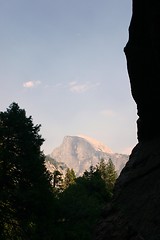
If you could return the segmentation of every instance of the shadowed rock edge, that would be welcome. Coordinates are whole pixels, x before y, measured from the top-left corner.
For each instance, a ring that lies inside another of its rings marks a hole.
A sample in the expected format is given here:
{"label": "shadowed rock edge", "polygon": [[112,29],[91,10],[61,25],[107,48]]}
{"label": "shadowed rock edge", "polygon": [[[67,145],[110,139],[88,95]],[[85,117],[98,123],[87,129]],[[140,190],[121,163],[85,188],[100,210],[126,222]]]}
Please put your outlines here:
{"label": "shadowed rock edge", "polygon": [[93,239],[98,240],[160,240],[160,151],[160,117],[158,111],[160,103],[159,85],[160,75],[160,14],[160,1],[156,0],[152,1],[146,0],[133,0],[132,18],[129,28],[129,40],[124,50],[126,55],[128,72],[131,85],[131,92],[137,106],[137,113],[138,117],[137,126],[137,132],[138,144],[134,147],[127,163],[117,180],[114,191],[113,201],[106,208],[96,228]]}

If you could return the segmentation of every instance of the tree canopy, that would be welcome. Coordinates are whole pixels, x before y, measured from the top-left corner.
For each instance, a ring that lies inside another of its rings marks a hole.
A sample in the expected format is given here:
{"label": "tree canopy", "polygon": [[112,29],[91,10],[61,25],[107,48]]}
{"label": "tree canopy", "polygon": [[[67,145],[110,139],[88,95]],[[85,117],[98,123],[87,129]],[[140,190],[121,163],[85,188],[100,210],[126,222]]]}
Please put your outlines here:
{"label": "tree canopy", "polygon": [[34,125],[31,116],[27,117],[24,109],[20,109],[17,103],[12,103],[5,112],[0,112],[0,182],[1,186],[0,191],[0,228],[2,234],[1,239],[38,239],[38,236],[43,234],[42,229],[48,228],[45,224],[45,219],[50,217],[50,211],[48,208],[49,204],[47,202],[51,203],[52,195],[50,180],[50,176],[46,169],[44,164],[45,158],[40,148],[44,140],[39,133],[40,129],[40,125]]}
{"label": "tree canopy", "polygon": [[45,161],[46,157],[41,150],[44,140],[39,133],[41,125],[34,125],[33,121],[31,116],[27,117],[24,109],[21,109],[17,103],[13,102],[6,111],[0,113],[0,240],[52,240],[56,239],[61,240],[71,239],[75,240],[88,240],[92,239],[92,233],[94,226],[107,202],[111,200],[113,189],[117,176],[114,166],[111,159],[106,163],[102,158],[96,167],[91,166],[89,171],[85,171],[82,177],[76,177],[74,170],[68,168],[64,176],[57,168],[53,174],[50,174],[45,167]]}
{"label": "tree canopy", "polygon": [[106,163],[104,159],[101,159],[97,166],[97,170],[100,174],[103,180],[105,181],[107,189],[109,189],[111,191],[113,190],[117,177],[118,176],[116,171],[115,168],[115,167],[111,159],[109,158],[108,162]]}

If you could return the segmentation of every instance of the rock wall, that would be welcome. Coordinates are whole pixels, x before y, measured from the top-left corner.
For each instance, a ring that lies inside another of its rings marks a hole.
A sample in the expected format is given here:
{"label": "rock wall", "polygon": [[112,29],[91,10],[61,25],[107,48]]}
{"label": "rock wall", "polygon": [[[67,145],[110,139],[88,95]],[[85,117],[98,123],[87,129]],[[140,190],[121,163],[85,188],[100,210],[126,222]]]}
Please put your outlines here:
{"label": "rock wall", "polygon": [[155,0],[151,1],[147,0],[133,0],[132,17],[129,28],[129,39],[127,44],[124,49],[126,55],[128,72],[131,85],[131,93],[137,105],[137,133],[138,143],[133,150],[126,165],[118,178],[115,186],[113,200],[106,208],[96,228],[93,239],[98,240],[160,240],[160,118],[159,114],[160,96],[159,90],[160,74],[160,0]]}
{"label": "rock wall", "polygon": [[128,71],[131,85],[131,89],[132,95],[137,105],[137,113],[139,117],[137,122],[138,128],[138,137],[139,141],[151,139],[156,136],[160,136],[160,117],[158,109],[159,109],[160,97],[159,91],[160,69],[160,4],[159,0],[148,1],[150,0],[133,0],[133,4],[132,17],[129,29],[129,40],[124,50],[126,55]]}

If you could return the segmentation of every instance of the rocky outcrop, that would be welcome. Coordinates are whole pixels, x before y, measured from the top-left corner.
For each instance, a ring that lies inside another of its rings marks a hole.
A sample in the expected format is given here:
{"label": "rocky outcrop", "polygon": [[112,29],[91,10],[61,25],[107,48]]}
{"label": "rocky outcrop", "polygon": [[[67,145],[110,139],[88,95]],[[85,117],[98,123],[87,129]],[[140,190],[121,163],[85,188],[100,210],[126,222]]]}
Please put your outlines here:
{"label": "rocky outcrop", "polygon": [[107,207],[102,219],[100,221],[96,230],[95,238],[93,239],[100,240],[138,240],[142,239],[147,240],[160,240],[160,205],[159,207],[160,198],[160,138],[141,143],[138,143],[136,147],[134,148],[126,165],[122,171],[116,183],[114,191],[114,196],[111,204]]}
{"label": "rocky outcrop", "polygon": [[85,170],[89,170],[90,166],[96,166],[101,159],[103,159],[107,162],[110,158],[115,166],[115,169],[119,176],[119,174],[125,165],[129,158],[129,156],[125,154],[113,153],[111,149],[106,146],[102,143],[98,141],[87,136],[83,136],[81,135],[79,136],[65,136],[62,143],[59,147],[55,148],[50,155],[51,158],[56,160],[58,164],[59,163],[65,163],[69,168],[73,168],[77,176],[79,176],[83,174]]}
{"label": "rocky outcrop", "polygon": [[46,155],[45,158],[45,166],[48,171],[52,174],[53,173],[57,170],[63,175],[65,174],[68,167],[67,166],[64,162],[58,162],[54,159],[52,158],[48,155]]}
{"label": "rocky outcrop", "polygon": [[116,182],[112,202],[106,208],[96,228],[93,239],[96,240],[160,240],[160,153],[160,117],[158,112],[160,101],[159,87],[160,57],[160,0],[155,0],[151,1],[147,0],[133,0],[133,13],[129,29],[129,40],[125,48],[125,52],[127,59],[127,64],[129,76],[131,84],[131,89],[132,95],[137,105],[137,112],[138,116],[137,127],[137,132],[138,144],[134,147],[127,163],[121,172]]}

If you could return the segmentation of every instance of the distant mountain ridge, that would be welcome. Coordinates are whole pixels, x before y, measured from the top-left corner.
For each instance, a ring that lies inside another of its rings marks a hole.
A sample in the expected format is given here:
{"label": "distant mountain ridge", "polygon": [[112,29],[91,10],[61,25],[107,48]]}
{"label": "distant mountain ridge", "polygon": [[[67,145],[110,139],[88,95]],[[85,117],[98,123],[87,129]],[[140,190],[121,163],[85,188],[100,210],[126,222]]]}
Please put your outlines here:
{"label": "distant mountain ridge", "polygon": [[80,135],[76,136],[82,138],[92,144],[95,148],[95,150],[109,153],[113,153],[111,149],[110,148],[106,146],[102,143],[88,136],[82,135]]}
{"label": "distant mountain ridge", "polygon": [[129,156],[125,154],[113,153],[113,151],[102,143],[90,137],[83,135],[79,135],[77,136],[65,136],[61,145],[53,150],[50,155],[47,156],[48,160],[46,158],[46,166],[51,169],[55,163],[62,166],[64,171],[66,167],[73,168],[77,176],[79,176],[83,174],[85,170],[89,170],[89,169],[91,165],[96,166],[99,161],[103,158],[106,162],[110,159],[111,159],[113,163],[118,174],[120,173],[122,169],[125,165],[129,158]]}

